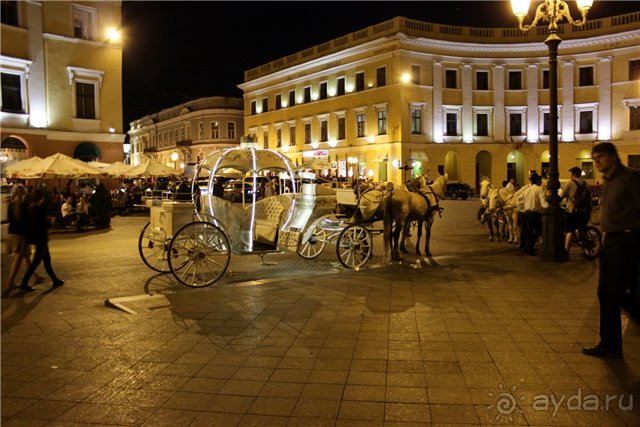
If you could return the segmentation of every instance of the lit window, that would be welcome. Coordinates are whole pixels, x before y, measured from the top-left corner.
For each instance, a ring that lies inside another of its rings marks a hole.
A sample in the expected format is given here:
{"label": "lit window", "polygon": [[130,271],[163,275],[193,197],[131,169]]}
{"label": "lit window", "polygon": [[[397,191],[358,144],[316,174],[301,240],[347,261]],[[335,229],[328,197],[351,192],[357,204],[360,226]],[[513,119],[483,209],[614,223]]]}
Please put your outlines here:
{"label": "lit window", "polygon": [[220,137],[220,123],[217,121],[213,121],[210,123],[211,139],[219,139]]}
{"label": "lit window", "polygon": [[74,4],[73,7],[73,21],[74,37],[87,40],[91,40],[95,39],[96,33],[95,29],[96,15],[96,9],[90,7]]}
{"label": "lit window", "polygon": [[306,144],[310,144],[311,142],[311,123],[305,123],[304,128],[304,143]]}
{"label": "lit window", "polygon": [[365,115],[364,113],[360,113],[356,115],[357,133],[357,137],[364,137],[366,129],[365,128]]}
{"label": "lit window", "polygon": [[325,143],[328,139],[328,122],[327,120],[324,120],[320,121],[320,141]]}
{"label": "lit window", "polygon": [[276,138],[277,146],[278,148],[282,146],[282,130],[283,129],[280,128],[276,129]]}
{"label": "lit window", "polygon": [[378,126],[378,133],[379,135],[383,135],[387,133],[387,114],[386,110],[382,110],[377,112]]}
{"label": "lit window", "polygon": [[269,147],[269,136],[268,131],[263,131],[263,147],[264,149],[268,149]]}

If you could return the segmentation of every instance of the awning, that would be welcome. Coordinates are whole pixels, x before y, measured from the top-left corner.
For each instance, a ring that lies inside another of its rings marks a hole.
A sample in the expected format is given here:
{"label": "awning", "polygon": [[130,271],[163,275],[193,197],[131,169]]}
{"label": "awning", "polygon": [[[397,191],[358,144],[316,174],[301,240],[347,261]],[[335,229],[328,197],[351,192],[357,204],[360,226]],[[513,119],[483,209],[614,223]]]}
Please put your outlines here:
{"label": "awning", "polygon": [[99,148],[94,144],[90,142],[83,142],[78,145],[74,150],[73,157],[87,162],[95,160],[101,158],[101,152]]}
{"label": "awning", "polygon": [[0,144],[0,148],[4,149],[15,150],[26,150],[26,147],[22,141],[17,138],[9,136],[10,137],[5,138]]}
{"label": "awning", "polygon": [[416,151],[411,153],[414,160],[425,161],[429,161],[429,159],[428,157],[424,151]]}

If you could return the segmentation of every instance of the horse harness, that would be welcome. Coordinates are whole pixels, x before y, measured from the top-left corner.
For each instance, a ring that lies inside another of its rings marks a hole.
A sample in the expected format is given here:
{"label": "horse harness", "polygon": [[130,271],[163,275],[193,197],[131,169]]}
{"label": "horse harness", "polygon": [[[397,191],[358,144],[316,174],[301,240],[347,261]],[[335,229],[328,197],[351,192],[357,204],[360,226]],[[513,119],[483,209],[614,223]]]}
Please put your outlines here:
{"label": "horse harness", "polygon": [[[415,191],[422,196],[425,200],[427,204],[427,212],[425,216],[430,215],[436,211],[441,219],[441,213],[445,209],[439,206],[439,197],[432,189],[428,184],[427,186],[422,188],[428,188],[428,191],[421,191],[422,189]],[[432,204],[427,194],[431,194],[434,196],[436,203]]]}

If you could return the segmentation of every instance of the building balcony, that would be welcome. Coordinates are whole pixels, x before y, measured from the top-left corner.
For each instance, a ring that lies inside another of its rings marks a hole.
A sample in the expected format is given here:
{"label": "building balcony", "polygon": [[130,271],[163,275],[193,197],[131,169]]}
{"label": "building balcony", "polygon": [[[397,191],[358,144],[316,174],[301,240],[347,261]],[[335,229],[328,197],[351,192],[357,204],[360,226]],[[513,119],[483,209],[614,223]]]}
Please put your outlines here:
{"label": "building balcony", "polygon": [[184,139],[186,140],[177,141],[176,144],[177,147],[188,147],[192,145],[192,140],[190,139]]}

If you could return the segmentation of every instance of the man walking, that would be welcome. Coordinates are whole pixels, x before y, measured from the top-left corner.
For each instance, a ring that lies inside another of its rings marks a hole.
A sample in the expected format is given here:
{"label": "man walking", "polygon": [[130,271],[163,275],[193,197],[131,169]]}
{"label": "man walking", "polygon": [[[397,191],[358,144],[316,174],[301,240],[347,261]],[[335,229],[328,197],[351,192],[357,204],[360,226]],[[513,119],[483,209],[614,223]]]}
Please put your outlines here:
{"label": "man walking", "polygon": [[640,267],[640,171],[629,168],[621,164],[615,145],[607,142],[595,145],[592,149],[592,156],[596,169],[603,174],[604,182],[601,195],[600,214],[600,223],[603,234],[603,242],[600,257],[600,265],[598,289],[598,296],[600,307],[600,325],[599,329],[600,341],[596,346],[583,349],[583,353],[590,356],[623,358],[622,347],[621,306],[632,316],[637,313],[637,290]]}
{"label": "man walking", "polygon": [[580,233],[585,232],[590,218],[592,200],[590,196],[590,189],[582,178],[582,170],[578,167],[572,167],[569,171],[571,175],[569,180],[563,187],[563,197],[566,198],[565,217],[565,249],[569,255],[572,244],[575,229]]}

